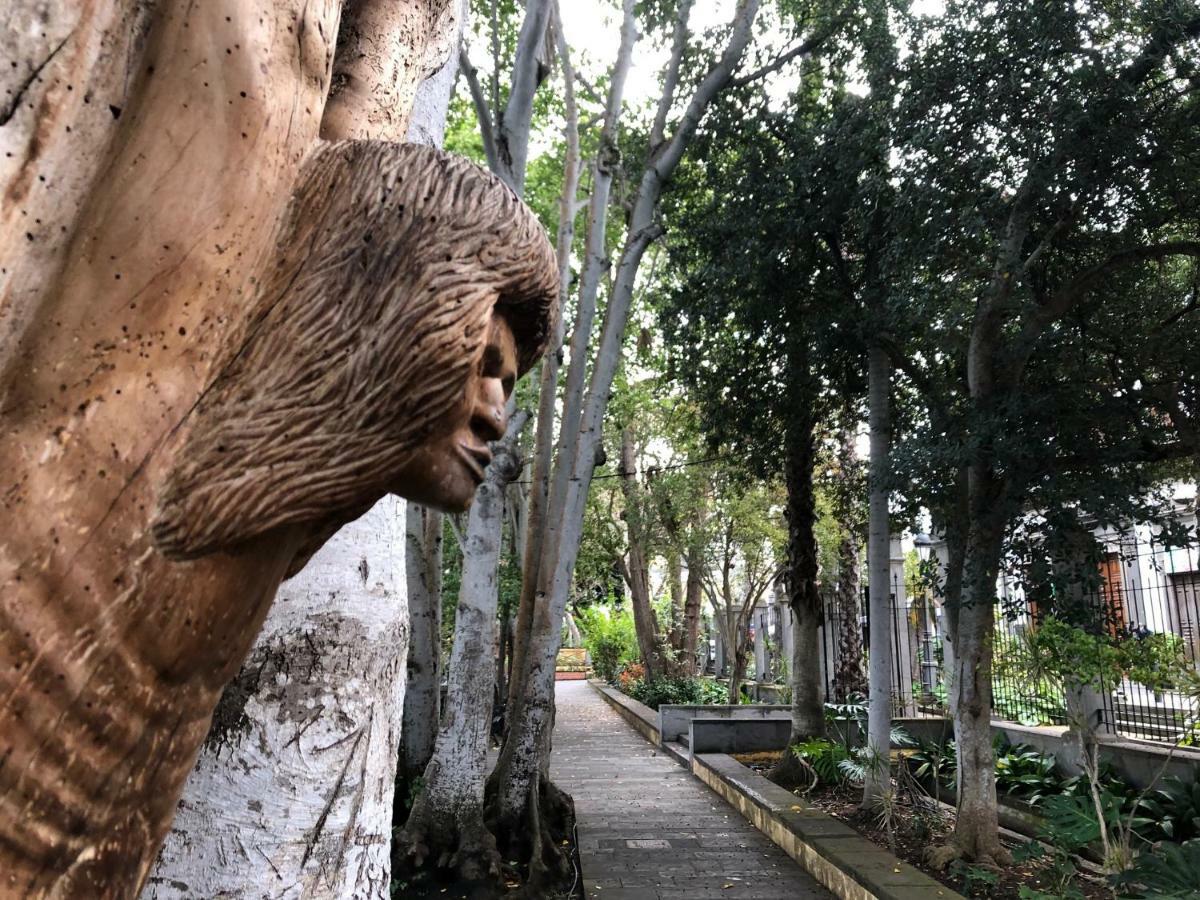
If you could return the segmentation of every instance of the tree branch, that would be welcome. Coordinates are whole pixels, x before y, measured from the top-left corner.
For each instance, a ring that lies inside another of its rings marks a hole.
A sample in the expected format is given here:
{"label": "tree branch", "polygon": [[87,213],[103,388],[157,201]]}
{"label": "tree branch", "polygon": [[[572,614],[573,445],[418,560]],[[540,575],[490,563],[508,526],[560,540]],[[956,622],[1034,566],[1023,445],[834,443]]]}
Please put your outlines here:
{"label": "tree branch", "polygon": [[688,42],[689,34],[688,26],[693,0],[680,0],[677,10],[671,55],[666,69],[660,98],[651,130],[649,144],[652,150],[664,142],[664,133],[666,121],[678,84],[681,61]]}
{"label": "tree branch", "polygon": [[465,43],[460,50],[460,68],[468,83],[480,128],[485,154],[489,169],[494,172],[497,170],[497,156],[492,114],[478,78],[478,72],[475,66],[471,63]]}
{"label": "tree branch", "polygon": [[508,102],[499,120],[497,148],[501,170],[493,170],[511,186],[519,196],[523,195],[534,95],[546,75],[542,55],[554,0],[526,0],[525,15],[519,35],[511,78]]}
{"label": "tree branch", "polygon": [[1200,257],[1200,241],[1180,240],[1129,248],[1112,254],[1102,262],[1084,271],[1053,295],[1049,301],[1036,309],[1023,325],[1014,345],[1012,372],[1018,374],[1027,362],[1038,340],[1051,325],[1068,314],[1075,305],[1112,273],[1135,263],[1181,255]]}
{"label": "tree branch", "polygon": [[848,13],[842,13],[828,30],[812,37],[778,56],[770,62],[748,73],[731,80],[729,86],[733,88],[742,87],[778,70],[790,62],[800,57],[807,57],[811,55],[841,29],[848,17]]}

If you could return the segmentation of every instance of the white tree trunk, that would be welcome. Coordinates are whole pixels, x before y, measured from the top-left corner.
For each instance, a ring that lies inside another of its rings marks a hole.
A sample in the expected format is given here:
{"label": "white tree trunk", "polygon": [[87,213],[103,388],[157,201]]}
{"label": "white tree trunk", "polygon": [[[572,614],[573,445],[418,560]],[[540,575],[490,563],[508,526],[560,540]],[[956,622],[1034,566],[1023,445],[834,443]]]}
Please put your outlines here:
{"label": "white tree trunk", "polygon": [[408,634],[403,560],[405,503],[389,495],[356,522],[340,530],[310,561],[301,574],[282,585],[250,657],[222,697],[209,736],[187,785],[174,823],[143,897],[389,897],[393,782],[402,716]]}
{"label": "white tree trunk", "polygon": [[[635,3],[623,3],[622,40],[610,81],[604,126],[594,172],[587,247],[556,459],[548,510],[542,559],[538,572],[538,596],[525,671],[528,675],[523,701],[509,713],[509,734],[497,766],[496,819],[504,829],[516,828],[533,805],[553,720],[554,662],[561,643],[561,624],[581,539],[585,507],[602,435],[602,422],[617,365],[638,271],[645,250],[660,232],[655,215],[662,190],[678,165],[710,103],[729,82],[749,42],[759,0],[743,0],[738,5],[726,45],[719,61],[701,79],[670,137],[653,149],[640,181],[615,276],[586,396],[583,392],[586,347],[590,345],[596,293],[601,274],[608,269],[608,253],[603,231],[607,212],[607,190],[616,164],[614,136],[622,105],[623,88],[637,35]],[[671,107],[678,82],[669,76],[659,106]],[[682,27],[686,27],[687,4],[678,10]]]}
{"label": "white tree trunk", "polygon": [[482,823],[487,752],[495,687],[498,589],[498,568],[507,485],[520,473],[520,459],[515,445],[528,415],[522,412],[513,417],[503,440],[493,445],[495,454],[471,505],[463,548],[462,580],[459,593],[444,720],[437,735],[434,753],[425,771],[423,788],[399,839],[398,853],[407,854],[419,868],[428,856],[437,864],[457,869],[461,878],[472,881],[498,877],[501,861],[494,838]]}
{"label": "white tree trunk", "polygon": [[887,764],[890,751],[892,642],[891,633],[888,495],[883,481],[890,447],[889,385],[890,373],[886,354],[882,347],[872,344],[868,351],[870,449],[868,542],[869,608],[869,700],[867,745],[868,763],[864,786],[864,805],[874,805],[890,788],[890,774]]}
{"label": "white tree trunk", "polygon": [[432,756],[440,719],[441,668],[440,663],[441,621],[442,514],[410,503],[407,511],[406,538],[407,582],[411,629],[411,645],[407,666],[407,688],[404,705],[401,767],[404,787],[411,787],[414,779],[422,774]]}

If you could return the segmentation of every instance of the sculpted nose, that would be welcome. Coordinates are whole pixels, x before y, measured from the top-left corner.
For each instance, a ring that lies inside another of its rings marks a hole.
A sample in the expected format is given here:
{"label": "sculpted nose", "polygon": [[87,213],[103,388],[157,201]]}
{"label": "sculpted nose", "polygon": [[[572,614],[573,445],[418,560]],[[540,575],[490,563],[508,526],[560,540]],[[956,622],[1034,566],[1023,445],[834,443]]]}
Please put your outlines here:
{"label": "sculpted nose", "polygon": [[498,378],[483,378],[473,414],[471,428],[485,442],[498,440],[503,437],[507,425],[506,404],[506,396],[502,381]]}

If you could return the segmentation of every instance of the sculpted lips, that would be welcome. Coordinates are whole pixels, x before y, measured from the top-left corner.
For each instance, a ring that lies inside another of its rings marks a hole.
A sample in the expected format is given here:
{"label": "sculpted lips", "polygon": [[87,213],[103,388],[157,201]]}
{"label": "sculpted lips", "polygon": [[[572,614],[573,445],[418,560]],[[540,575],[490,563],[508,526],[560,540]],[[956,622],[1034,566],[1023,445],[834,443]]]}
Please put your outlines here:
{"label": "sculpted lips", "polygon": [[484,471],[492,459],[492,454],[486,445],[474,447],[463,441],[459,441],[457,446],[458,454],[477,483],[481,483],[484,478]]}

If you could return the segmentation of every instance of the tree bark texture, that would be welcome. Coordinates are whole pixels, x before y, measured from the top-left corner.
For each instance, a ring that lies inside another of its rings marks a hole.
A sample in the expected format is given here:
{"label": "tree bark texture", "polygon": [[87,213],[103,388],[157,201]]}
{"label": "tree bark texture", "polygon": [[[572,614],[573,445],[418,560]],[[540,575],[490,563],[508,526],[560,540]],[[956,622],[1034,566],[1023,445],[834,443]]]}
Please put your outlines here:
{"label": "tree bark texture", "polygon": [[[0,823],[24,823],[20,835],[0,824],[0,895],[112,896],[134,895],[148,873],[224,687],[249,649],[280,581],[308,538],[292,531],[250,540],[236,555],[220,553],[185,563],[167,560],[157,549],[147,522],[188,434],[183,424],[212,377],[217,348],[241,321],[262,260],[268,257],[302,162],[315,146],[329,89],[340,10],[338,2],[109,2],[20,4],[4,12],[6,103],[1,110],[0,217],[0,404],[9,427],[0,442],[6,512],[23,525],[5,532],[0,549],[2,643],[0,755],[8,760],[0,779]],[[408,60],[392,72],[393,88],[411,92],[424,74],[428,34],[414,29],[407,36]],[[442,6],[433,0],[413,0],[408,6],[427,13]]]}
{"label": "tree bark texture", "polygon": [[310,560],[303,573],[282,585],[252,652],[236,678],[226,687],[195,769],[188,778],[176,818],[143,895],[149,899],[265,895],[273,897],[389,898],[393,782],[404,706],[404,664],[408,630],[403,561],[404,501],[387,496],[357,522],[343,528]]}
{"label": "tree bark texture", "polygon": [[411,638],[407,666],[407,686],[405,695],[399,781],[405,789],[411,789],[416,779],[423,775],[433,753],[441,715],[442,532],[443,526],[442,513],[409,503],[406,526],[406,564]]}
{"label": "tree bark texture", "polygon": [[834,688],[837,697],[841,702],[851,695],[868,695],[868,682],[864,668],[864,656],[861,621],[861,596],[859,540],[851,524],[843,534],[838,547],[839,568],[837,577],[835,602],[838,613],[837,660]]}
{"label": "tree bark texture", "polygon": [[499,878],[501,861],[495,839],[483,823],[484,790],[496,672],[498,569],[507,485],[518,475],[521,465],[516,443],[527,416],[521,413],[513,417],[504,440],[495,445],[495,453],[470,509],[463,551],[463,571],[456,616],[444,720],[438,732],[435,750],[424,773],[424,783],[396,845],[397,867],[419,868],[430,858],[436,867],[453,869],[458,878],[469,882]]}
{"label": "tree bark texture", "polygon": [[[418,685],[418,701],[426,704],[416,729],[425,724],[432,749],[439,695],[436,666],[440,636],[440,566],[406,574],[407,520],[422,513],[389,496],[335,536],[277,596],[250,657],[218,706],[215,728],[226,730],[219,740],[210,738],[186,787],[176,819],[150,883],[150,896],[249,895],[270,884],[278,896],[390,897],[392,820],[400,739],[409,710],[405,693],[409,631],[408,591],[411,581],[420,584],[420,663],[433,659],[432,684]],[[411,121],[408,110],[385,104],[394,84],[374,84],[371,95],[346,93],[332,106],[341,122],[322,124],[328,136],[353,123],[358,136],[399,140]],[[424,99],[417,125],[423,133],[441,132],[452,82],[443,70],[416,89]],[[367,23],[342,18],[343,39],[351,29],[356,40],[380,47],[412,36],[368,34]],[[239,729],[229,728],[230,703],[238,708]],[[288,673],[283,689],[272,669]],[[301,723],[289,711],[307,708]],[[428,621],[431,602],[436,610],[436,622]],[[366,73],[352,83],[367,86]],[[355,13],[373,14],[363,3]],[[256,852],[234,852],[250,845]],[[377,23],[398,27],[399,21]]]}
{"label": "tree bark texture", "polygon": [[[154,859],[224,683],[236,673],[295,548],[277,545],[248,555],[171,564],[153,549],[146,513],[177,446],[175,431],[208,378],[212,348],[245,299],[239,294],[269,243],[302,159],[317,138],[338,21],[337,3],[110,3],[20,3],[4,12],[23,24],[2,31],[15,99],[0,130],[0,260],[0,403],[7,426],[2,441],[6,515],[23,525],[3,534],[0,559],[3,670],[22,676],[0,680],[0,704],[7,707],[0,744],[8,772],[26,772],[20,789],[0,775],[0,823],[24,823],[22,837],[0,842],[0,895],[128,896],[136,892]],[[54,734],[54,746],[89,748],[80,755],[39,749],[38,733]],[[40,683],[38,708],[21,713],[23,691]],[[54,609],[56,622],[30,620],[36,609]],[[240,598],[236,611],[221,609],[228,596]],[[38,809],[39,828],[31,828],[30,808]]]}
{"label": "tree bark texture", "polygon": [[970,500],[973,512],[965,548],[961,603],[958,609],[952,688],[953,718],[958,757],[957,775],[958,809],[953,842],[941,856],[962,855],[976,862],[1005,864],[1010,857],[999,841],[994,752],[991,733],[992,697],[992,648],[997,581],[1004,536],[1003,518],[996,493],[996,482],[982,465],[975,464],[970,472]]}
{"label": "tree bark texture", "polygon": [[[698,673],[698,649],[701,630],[703,591],[703,555],[699,540],[694,539],[688,549],[687,558],[687,574],[685,584],[684,629],[684,641],[682,655],[682,663],[685,667],[684,674],[693,675]],[[699,515],[702,521],[697,523],[697,531],[702,530],[705,511],[702,506]]]}
{"label": "tree bark texture", "polygon": [[885,350],[876,343],[868,348],[869,458],[868,511],[869,644],[869,679],[867,761],[863,800],[864,806],[874,806],[891,790],[890,759],[892,654],[890,570],[890,530],[886,478],[891,438],[890,405],[890,367]]}

